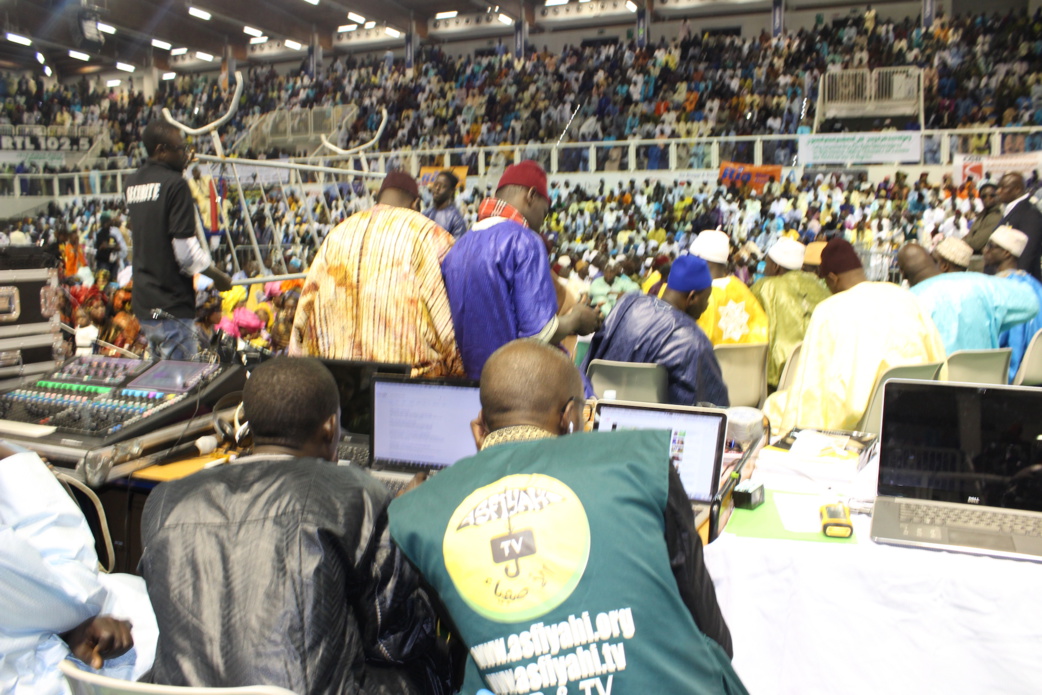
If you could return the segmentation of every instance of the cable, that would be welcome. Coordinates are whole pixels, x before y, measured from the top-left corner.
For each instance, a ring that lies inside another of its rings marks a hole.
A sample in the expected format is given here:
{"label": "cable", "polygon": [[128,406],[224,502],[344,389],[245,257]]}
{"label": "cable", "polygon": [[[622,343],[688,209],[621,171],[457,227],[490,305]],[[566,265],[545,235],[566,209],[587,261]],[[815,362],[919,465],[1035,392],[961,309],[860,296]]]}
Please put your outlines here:
{"label": "cable", "polygon": [[[129,358],[138,359],[142,359],[139,355],[120,347],[102,340],[98,339],[93,341],[96,346],[107,349],[114,350]],[[75,333],[75,329],[68,325],[60,322],[61,329],[74,335]]]}
{"label": "cable", "polygon": [[192,415],[186,420],[185,425],[178,437],[170,448],[174,448],[180,444],[198,413],[201,406],[201,397],[205,389],[200,388],[195,398],[196,402]]}
{"label": "cable", "polygon": [[84,494],[94,506],[99,522],[99,526],[107,557],[107,564],[98,563],[101,570],[106,573],[111,573],[115,565],[114,549],[107,518],[103,505],[95,492],[78,479],[56,470],[51,470],[59,482],[68,488],[72,487]]}
{"label": "cable", "polygon": [[[176,346],[192,353],[189,359],[193,360],[203,354],[209,352],[210,345],[205,343],[193,324],[189,324],[186,319],[181,319],[158,307],[155,307],[149,310],[149,314],[154,321],[164,320],[173,321],[179,324],[189,332],[190,337],[194,339],[195,347],[186,345],[187,340],[183,339],[177,342]],[[158,361],[163,358],[157,354],[152,356]]]}

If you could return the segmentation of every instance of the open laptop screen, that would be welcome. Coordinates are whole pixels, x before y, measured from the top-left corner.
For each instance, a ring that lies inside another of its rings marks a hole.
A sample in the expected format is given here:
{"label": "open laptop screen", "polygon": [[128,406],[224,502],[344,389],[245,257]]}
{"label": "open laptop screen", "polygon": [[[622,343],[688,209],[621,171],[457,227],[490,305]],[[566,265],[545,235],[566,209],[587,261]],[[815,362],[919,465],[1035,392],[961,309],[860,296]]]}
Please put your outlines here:
{"label": "open laptop screen", "polygon": [[376,377],[373,387],[373,427],[371,445],[374,467],[415,467],[421,469],[434,469],[446,467],[461,459],[476,454],[476,448],[470,424],[478,415],[481,409],[478,386],[444,380],[402,379]]}
{"label": "open laptop screen", "polygon": [[885,384],[880,455],[879,494],[891,496],[1042,511],[1042,389],[1034,388],[900,381]]}
{"label": "open laptop screen", "polygon": [[602,402],[598,404],[599,423],[598,431],[644,429],[663,429],[672,431],[670,454],[672,463],[676,467],[689,499],[709,503],[715,494],[718,486],[726,427],[726,415],[721,411],[699,410],[665,406],[648,406],[613,404]]}
{"label": "open laptop screen", "polygon": [[385,374],[408,375],[411,371],[411,366],[406,364],[385,363],[347,360],[319,359],[332,374],[336,382],[340,398],[341,416],[341,427],[343,432],[368,435],[372,427],[372,395],[370,390],[375,374]]}

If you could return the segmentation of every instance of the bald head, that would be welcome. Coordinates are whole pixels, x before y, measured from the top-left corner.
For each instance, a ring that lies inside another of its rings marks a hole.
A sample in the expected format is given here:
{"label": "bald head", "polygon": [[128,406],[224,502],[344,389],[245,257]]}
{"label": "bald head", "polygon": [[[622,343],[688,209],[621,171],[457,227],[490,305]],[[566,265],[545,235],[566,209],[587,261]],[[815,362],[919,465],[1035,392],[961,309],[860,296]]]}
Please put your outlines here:
{"label": "bald head", "polygon": [[902,274],[907,278],[910,285],[914,286],[930,278],[940,274],[940,270],[930,254],[926,249],[915,243],[908,243],[900,249],[897,256],[897,261]]}
{"label": "bald head", "polygon": [[565,352],[534,340],[527,339],[513,341],[496,350],[487,361],[482,372],[480,388],[483,421],[489,432],[516,425],[534,425],[555,433],[566,431],[569,420],[562,411],[570,408],[570,416],[581,413],[584,390],[580,374]]}
{"label": "bald head", "polygon": [[1001,178],[996,192],[999,200],[1004,204],[1010,203],[1025,194],[1025,182],[1022,174],[1014,172],[1006,174]]}

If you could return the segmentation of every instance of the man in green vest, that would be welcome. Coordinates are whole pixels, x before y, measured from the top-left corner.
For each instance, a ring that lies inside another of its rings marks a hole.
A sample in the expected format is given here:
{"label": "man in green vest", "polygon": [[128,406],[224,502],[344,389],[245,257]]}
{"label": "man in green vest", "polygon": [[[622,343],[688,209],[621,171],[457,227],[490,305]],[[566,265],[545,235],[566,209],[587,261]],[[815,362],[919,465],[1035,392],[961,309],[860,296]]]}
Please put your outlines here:
{"label": "man in green vest", "polygon": [[529,693],[568,695],[599,693],[745,693],[730,663],[731,640],[705,566],[688,499],[669,459],[669,431],[580,432],[584,390],[578,371],[562,351],[525,339],[501,347],[486,361],[481,380],[481,412],[472,425],[480,453],[461,461],[394,501],[389,509],[392,538],[436,591],[469,653],[462,692]]}

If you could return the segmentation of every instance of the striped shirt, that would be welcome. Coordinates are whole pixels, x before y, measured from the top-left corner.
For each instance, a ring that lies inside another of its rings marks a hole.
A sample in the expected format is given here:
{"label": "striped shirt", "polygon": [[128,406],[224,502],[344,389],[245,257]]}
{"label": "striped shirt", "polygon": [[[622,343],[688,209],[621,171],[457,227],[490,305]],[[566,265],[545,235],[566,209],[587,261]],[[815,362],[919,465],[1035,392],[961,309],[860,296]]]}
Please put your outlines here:
{"label": "striped shirt", "polygon": [[450,235],[420,213],[405,208],[377,205],[347,219],[331,231],[320,248],[304,283],[293,325],[289,354],[413,365],[413,376],[463,375],[463,371],[440,265],[454,242]]}

